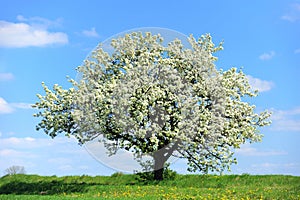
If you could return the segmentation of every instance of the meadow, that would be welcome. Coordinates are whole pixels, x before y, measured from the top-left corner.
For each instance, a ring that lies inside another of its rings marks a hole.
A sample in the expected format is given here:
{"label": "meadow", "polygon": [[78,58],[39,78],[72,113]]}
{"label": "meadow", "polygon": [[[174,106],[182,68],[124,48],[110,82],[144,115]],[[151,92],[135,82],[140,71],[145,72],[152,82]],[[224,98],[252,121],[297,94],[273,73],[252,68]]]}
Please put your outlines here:
{"label": "meadow", "polygon": [[62,177],[52,176],[26,175],[8,175],[0,178],[0,200],[33,200],[37,199],[46,200],[57,200],[82,199],[86,200],[93,199],[171,199],[181,199],[185,200],[194,199],[237,199],[242,200],[251,199],[294,199],[300,200],[300,177],[295,176],[275,175],[264,175],[260,176],[244,174],[246,175],[177,175],[171,179],[158,182],[154,181],[147,181],[136,175],[126,175],[118,173],[109,176],[66,176]]}

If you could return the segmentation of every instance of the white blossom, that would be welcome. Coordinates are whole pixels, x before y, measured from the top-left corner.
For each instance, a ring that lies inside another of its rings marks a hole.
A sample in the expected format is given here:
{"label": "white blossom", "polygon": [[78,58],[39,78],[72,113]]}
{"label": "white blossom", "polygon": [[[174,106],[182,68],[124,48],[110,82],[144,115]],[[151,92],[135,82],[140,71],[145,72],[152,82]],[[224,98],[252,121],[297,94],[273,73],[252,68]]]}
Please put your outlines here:
{"label": "white blossom", "polygon": [[111,44],[114,49],[112,54],[107,53],[99,46],[83,64],[77,68],[81,78],[80,81],[70,80],[74,87],[67,90],[55,84],[52,91],[43,83],[46,96],[38,95],[39,101],[34,105],[41,111],[34,116],[43,118],[37,127],[53,137],[61,133],[69,135],[75,135],[80,144],[92,140],[100,136],[110,154],[114,154],[119,148],[135,151],[137,159],[147,155],[163,155],[163,162],[166,162],[170,153],[187,159],[191,171],[199,170],[203,172],[210,170],[222,171],[237,161],[233,158],[233,148],[238,148],[247,141],[254,142],[260,141],[262,137],[257,128],[270,124],[268,111],[257,114],[253,105],[243,101],[247,96],[254,97],[258,94],[252,91],[247,78],[243,72],[233,68],[226,71],[218,70],[214,63],[217,59],[213,54],[217,51],[222,50],[222,44],[215,46],[210,35],[205,35],[196,40],[193,36],[189,37],[191,48],[185,48],[179,39],[175,40],[164,46],[162,36],[149,33],[135,32],[113,40]]}

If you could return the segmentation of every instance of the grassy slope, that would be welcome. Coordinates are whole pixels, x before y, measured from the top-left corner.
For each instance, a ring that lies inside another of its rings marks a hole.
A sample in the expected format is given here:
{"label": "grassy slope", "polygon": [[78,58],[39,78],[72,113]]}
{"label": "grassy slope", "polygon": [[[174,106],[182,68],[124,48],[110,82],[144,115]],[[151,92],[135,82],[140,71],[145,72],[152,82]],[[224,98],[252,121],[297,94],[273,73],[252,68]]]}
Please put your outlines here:
{"label": "grassy slope", "polygon": [[170,180],[159,182],[150,182],[146,183],[138,181],[135,175],[99,176],[94,177],[86,176],[47,177],[35,175],[17,175],[13,176],[5,176],[0,179],[0,199],[43,199],[94,199],[98,198],[115,199],[300,199],[300,177],[278,175],[260,176],[240,175],[242,176],[232,175],[224,176],[202,175],[178,175],[174,180]]}

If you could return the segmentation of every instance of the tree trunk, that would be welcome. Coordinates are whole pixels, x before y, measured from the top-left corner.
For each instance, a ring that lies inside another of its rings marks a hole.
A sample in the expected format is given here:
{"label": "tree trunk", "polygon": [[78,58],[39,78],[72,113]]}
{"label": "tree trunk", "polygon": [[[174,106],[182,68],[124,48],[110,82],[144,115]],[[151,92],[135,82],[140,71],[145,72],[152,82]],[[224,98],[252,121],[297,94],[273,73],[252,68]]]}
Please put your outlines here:
{"label": "tree trunk", "polygon": [[159,149],[158,151],[154,152],[154,157],[153,155],[154,161],[154,180],[158,180],[159,181],[163,180],[164,164],[165,166],[166,161],[167,161],[174,151],[178,146],[179,142],[177,141],[175,141],[172,146],[169,145]]}
{"label": "tree trunk", "polygon": [[154,180],[160,181],[163,180],[163,174],[164,168],[160,168],[162,169],[154,170]]}
{"label": "tree trunk", "polygon": [[163,177],[164,165],[166,161],[166,157],[165,159],[163,152],[162,152],[159,151],[154,153],[154,180],[158,180],[159,181],[163,180]]}

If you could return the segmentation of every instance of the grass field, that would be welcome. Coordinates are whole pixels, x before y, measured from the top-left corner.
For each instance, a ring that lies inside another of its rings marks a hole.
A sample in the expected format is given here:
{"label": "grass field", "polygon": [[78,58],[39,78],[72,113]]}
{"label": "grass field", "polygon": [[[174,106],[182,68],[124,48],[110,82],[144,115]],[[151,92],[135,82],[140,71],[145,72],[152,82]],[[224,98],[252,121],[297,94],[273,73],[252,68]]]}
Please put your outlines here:
{"label": "grass field", "polygon": [[295,199],[300,200],[300,177],[279,175],[251,176],[253,175],[226,175],[222,176],[206,175],[177,175],[174,180],[167,180],[159,182],[151,181],[142,181],[135,175],[129,175],[115,174],[111,176],[67,176],[63,177],[30,175],[19,175],[5,176],[0,179],[0,199],[3,200],[31,200],[39,199],[43,200],[70,199],[166,199],[231,199],[289,199]]}

